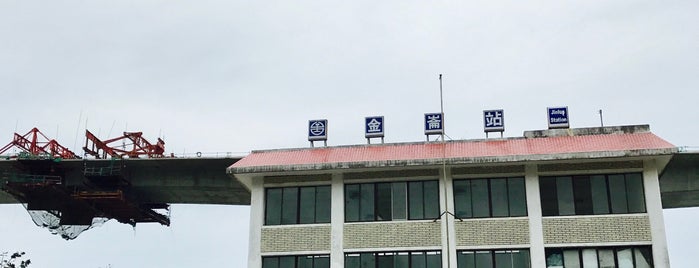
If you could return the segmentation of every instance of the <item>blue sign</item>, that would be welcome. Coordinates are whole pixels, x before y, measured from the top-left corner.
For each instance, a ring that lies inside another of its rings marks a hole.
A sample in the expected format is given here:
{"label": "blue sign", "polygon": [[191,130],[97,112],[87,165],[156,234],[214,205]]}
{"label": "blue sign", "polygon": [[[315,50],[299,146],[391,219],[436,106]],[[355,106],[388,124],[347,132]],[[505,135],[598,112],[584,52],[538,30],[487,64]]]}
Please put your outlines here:
{"label": "blue sign", "polygon": [[569,128],[569,119],[568,106],[564,107],[558,107],[550,108],[552,107],[547,108],[548,112],[548,125],[549,129],[562,128]]}
{"label": "blue sign", "polygon": [[376,116],[372,117],[365,117],[365,137],[367,138],[380,137],[384,137],[384,117],[382,116]]}
{"label": "blue sign", "polygon": [[487,134],[487,132],[502,132],[505,130],[504,119],[504,110],[501,109],[497,110],[483,110],[484,122],[484,130]]}
{"label": "blue sign", "polygon": [[310,141],[327,140],[327,125],[328,121],[325,119],[322,119],[318,120],[309,120],[308,139]]}
{"label": "blue sign", "polygon": [[424,118],[425,118],[424,126],[425,131],[425,135],[439,134],[443,134],[443,130],[444,124],[443,119],[443,114],[439,113],[426,113]]}

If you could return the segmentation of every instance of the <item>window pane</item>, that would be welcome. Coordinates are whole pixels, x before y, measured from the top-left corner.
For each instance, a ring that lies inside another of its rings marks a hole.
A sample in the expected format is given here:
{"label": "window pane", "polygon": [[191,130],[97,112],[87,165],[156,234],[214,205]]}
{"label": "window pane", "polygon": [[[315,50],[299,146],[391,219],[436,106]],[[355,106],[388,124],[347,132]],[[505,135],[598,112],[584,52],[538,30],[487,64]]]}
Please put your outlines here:
{"label": "window pane", "polygon": [[591,188],[591,192],[593,203],[593,214],[610,214],[609,205],[607,187],[606,177],[603,175],[597,175],[595,176],[591,176],[590,180]]}
{"label": "window pane", "polygon": [[407,197],[406,182],[393,182],[392,185],[392,194],[393,216],[392,214],[394,220],[400,220],[407,219]]}
{"label": "window pane", "polygon": [[496,251],[494,252],[495,256],[495,267],[498,268],[514,268],[513,263],[514,261],[512,257],[511,251]]}
{"label": "window pane", "polygon": [[360,255],[358,254],[346,254],[345,257],[345,263],[344,267],[347,268],[360,268]]}
{"label": "window pane", "polygon": [[626,183],[628,202],[628,208],[630,213],[640,213],[645,212],[645,202],[643,184],[642,175],[639,173],[635,173],[631,174],[626,174]]}
{"label": "window pane", "polygon": [[471,218],[473,214],[472,215],[471,198],[471,191],[470,180],[457,180],[453,182],[454,192],[454,198],[455,216],[462,218]]}
{"label": "window pane", "polygon": [[426,261],[425,254],[422,252],[412,252],[410,253],[411,263],[411,268],[426,268]]}
{"label": "window pane", "polygon": [[598,262],[597,253],[596,249],[583,249],[582,251],[583,263],[583,267],[586,268],[598,268]]}
{"label": "window pane", "polygon": [[513,254],[513,267],[516,268],[529,268],[531,263],[530,261],[529,254],[529,250],[523,249],[521,250],[517,250],[513,251],[512,256]]}
{"label": "window pane", "polygon": [[652,266],[652,257],[651,248],[647,247],[642,247],[638,248],[635,248],[634,251],[636,266],[638,268],[651,268]]}
{"label": "window pane", "polygon": [[374,184],[360,184],[360,221],[374,221],[375,219],[374,208],[375,210],[374,197]]}
{"label": "window pane", "polygon": [[299,223],[315,223],[315,216],[316,192],[315,194],[316,187],[300,187],[300,199],[299,212],[300,210],[299,219]]}
{"label": "window pane", "polygon": [[492,210],[492,217],[499,217],[508,216],[509,212],[507,194],[507,183],[506,179],[490,179],[490,191]]}
{"label": "window pane", "polygon": [[393,268],[402,268],[409,267],[409,253],[405,252],[400,252],[402,253],[397,253],[397,254],[394,258],[394,264]]}
{"label": "window pane", "polygon": [[424,219],[434,219],[438,217],[440,213],[439,188],[439,181],[423,181],[424,189]]}
{"label": "window pane", "polygon": [[612,213],[628,213],[625,182],[624,175],[608,175],[608,182],[610,195],[611,207]]}
{"label": "window pane", "polygon": [[634,268],[633,259],[632,249],[630,248],[624,248],[626,249],[621,249],[617,250],[617,255],[618,267],[621,268]]}
{"label": "window pane", "polygon": [[267,189],[266,193],[265,212],[265,225],[277,225],[281,224],[282,195],[282,188],[275,188],[273,189]]}
{"label": "window pane", "polygon": [[556,186],[556,177],[541,177],[540,180],[540,189],[542,212],[542,216],[554,216],[558,215],[558,202]]}
{"label": "window pane", "polygon": [[409,182],[408,185],[409,197],[408,195],[409,203],[409,219],[424,219],[423,192],[422,182]]}
{"label": "window pane", "polygon": [[314,262],[313,256],[298,256],[297,259],[297,264],[296,268],[313,268],[313,260]]}
{"label": "window pane", "polygon": [[284,257],[279,257],[279,268],[294,268],[295,266],[295,261],[296,257],[294,256],[282,256]]}
{"label": "window pane", "polygon": [[581,268],[580,260],[579,251],[575,249],[571,249],[573,250],[564,250],[563,253],[564,267],[567,268]]}
{"label": "window pane", "polygon": [[392,220],[392,190],[391,183],[376,183],[376,219],[379,221],[388,221]]}
{"label": "window pane", "polygon": [[599,250],[598,251],[598,256],[599,264],[600,268],[616,268],[615,265],[614,253],[612,249],[601,249]]}
{"label": "window pane", "polygon": [[345,222],[354,222],[359,220],[359,215],[360,193],[360,186],[357,184],[353,185],[345,185],[345,197],[344,195],[345,202]]}
{"label": "window pane", "polygon": [[262,268],[278,268],[279,264],[279,262],[278,257],[263,257],[262,259],[263,263],[262,264]]}
{"label": "window pane", "polygon": [[374,253],[362,253],[360,259],[360,268],[375,268],[375,257]]}
{"label": "window pane", "polygon": [[315,223],[330,223],[331,197],[331,190],[330,186],[320,186],[316,188],[316,213],[315,218],[316,216]]}
{"label": "window pane", "polygon": [[593,214],[593,208],[591,190],[591,185],[589,176],[574,176],[572,180],[574,193],[575,211],[575,215],[589,215]]}
{"label": "window pane", "polygon": [[294,187],[287,188],[283,188],[282,199],[282,215],[281,224],[293,224],[298,223],[297,215],[298,215],[297,211],[298,207],[298,188]]}
{"label": "window pane", "polygon": [[441,268],[441,255],[437,252],[427,252],[426,259],[426,268]]}
{"label": "window pane", "polygon": [[324,255],[322,256],[316,257],[314,260],[314,268],[330,268],[330,258],[328,255]]}
{"label": "window pane", "polygon": [[476,251],[475,253],[476,267],[479,268],[493,268],[493,262],[492,258],[491,251]]}
{"label": "window pane", "polygon": [[574,200],[571,177],[557,177],[556,182],[558,202],[558,215],[574,215],[575,213]]}
{"label": "window pane", "polygon": [[490,217],[490,203],[489,198],[488,179],[478,179],[476,180],[471,180],[471,188],[473,207],[473,213],[474,217]]}
{"label": "window pane", "polygon": [[393,264],[394,256],[392,255],[380,254],[377,257],[378,266],[376,267],[383,268],[393,268],[394,266],[394,262]]}
{"label": "window pane", "polygon": [[471,251],[465,251],[463,252],[457,253],[457,268],[476,268],[475,263],[475,252]]}
{"label": "window pane", "polygon": [[563,268],[563,257],[562,250],[558,249],[547,249],[545,250],[546,258],[546,262],[547,268]]}
{"label": "window pane", "polygon": [[527,216],[527,207],[525,187],[525,183],[524,178],[509,178],[508,181],[509,210],[510,208],[509,216]]}

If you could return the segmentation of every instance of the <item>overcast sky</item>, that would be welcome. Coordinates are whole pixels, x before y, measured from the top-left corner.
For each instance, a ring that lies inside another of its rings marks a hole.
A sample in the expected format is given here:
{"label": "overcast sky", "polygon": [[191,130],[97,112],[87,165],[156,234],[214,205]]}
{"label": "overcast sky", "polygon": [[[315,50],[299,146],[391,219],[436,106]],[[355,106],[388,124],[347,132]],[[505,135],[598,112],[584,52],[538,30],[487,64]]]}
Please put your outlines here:
{"label": "overcast sky", "polygon": [[[329,145],[364,144],[362,123],[365,116],[384,115],[386,122],[386,142],[423,141],[422,113],[439,111],[438,73],[444,73],[444,93],[447,134],[453,139],[483,138],[481,110],[501,107],[506,113],[506,136],[521,136],[524,130],[546,129],[546,106],[570,106],[571,127],[599,126],[598,109],[604,110],[604,125],[650,124],[652,131],[677,146],[698,146],[699,118],[699,1],[379,1],[30,1],[0,0],[0,97],[3,113],[0,129],[0,146],[11,140],[14,132],[25,133],[35,126],[77,152],[84,142],[85,127],[102,138],[116,137],[123,131],[143,131],[147,139],[165,138],[167,152],[181,154],[227,152],[244,153],[250,150],[307,146],[307,119],[329,119]],[[145,223],[134,228],[113,221],[86,232],[73,241],[65,241],[34,225],[20,205],[1,205],[0,210],[0,251],[26,250],[35,267],[244,267],[247,263],[247,240],[249,213],[248,207],[174,205],[171,228]],[[695,226],[699,219],[699,209],[665,210],[672,267],[695,267],[699,236]]]}

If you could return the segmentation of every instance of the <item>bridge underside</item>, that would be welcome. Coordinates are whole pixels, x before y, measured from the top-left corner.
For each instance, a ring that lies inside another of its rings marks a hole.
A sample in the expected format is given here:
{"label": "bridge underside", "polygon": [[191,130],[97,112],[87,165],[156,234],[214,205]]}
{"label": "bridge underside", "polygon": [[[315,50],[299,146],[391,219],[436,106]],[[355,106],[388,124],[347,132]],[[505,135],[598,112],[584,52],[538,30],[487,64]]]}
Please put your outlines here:
{"label": "bridge underside", "polygon": [[699,153],[679,153],[674,155],[663,171],[660,176],[660,185],[663,208],[671,208],[694,207],[699,206]]}

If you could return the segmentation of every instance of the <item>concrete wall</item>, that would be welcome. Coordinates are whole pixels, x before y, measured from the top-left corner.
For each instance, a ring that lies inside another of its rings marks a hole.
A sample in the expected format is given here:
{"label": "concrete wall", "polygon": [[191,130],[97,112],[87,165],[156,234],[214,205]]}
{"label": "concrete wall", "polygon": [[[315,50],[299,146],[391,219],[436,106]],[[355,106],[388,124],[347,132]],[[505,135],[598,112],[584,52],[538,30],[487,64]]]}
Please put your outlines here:
{"label": "concrete wall", "polygon": [[458,247],[489,246],[490,245],[516,245],[529,244],[529,223],[527,218],[518,218],[514,219],[479,219],[459,221],[455,221],[456,243]]}
{"label": "concrete wall", "polygon": [[543,226],[544,240],[545,244],[587,243],[607,243],[630,242],[651,242],[650,226],[648,216],[644,214],[642,215],[616,215],[594,216],[552,217],[545,217],[543,220]]}
{"label": "concrete wall", "polygon": [[441,222],[425,221],[406,221],[404,222],[392,222],[350,223],[344,224],[344,249],[384,248],[432,247],[441,246]]}
{"label": "concrete wall", "polygon": [[280,252],[290,252],[299,251],[303,252],[312,251],[330,251],[330,231],[331,227],[328,223],[323,225],[303,226],[296,226],[290,225],[281,227],[277,226],[272,227],[268,226],[262,228],[261,253]]}

